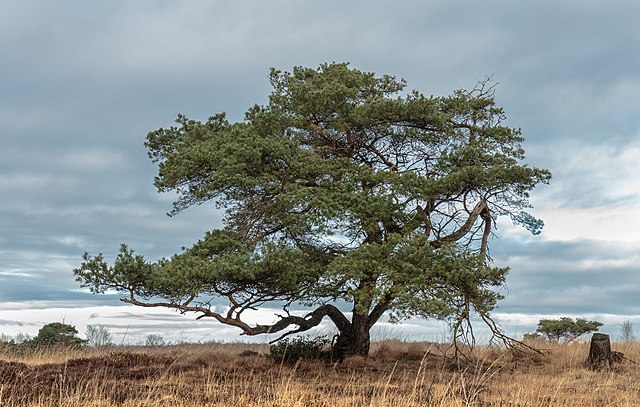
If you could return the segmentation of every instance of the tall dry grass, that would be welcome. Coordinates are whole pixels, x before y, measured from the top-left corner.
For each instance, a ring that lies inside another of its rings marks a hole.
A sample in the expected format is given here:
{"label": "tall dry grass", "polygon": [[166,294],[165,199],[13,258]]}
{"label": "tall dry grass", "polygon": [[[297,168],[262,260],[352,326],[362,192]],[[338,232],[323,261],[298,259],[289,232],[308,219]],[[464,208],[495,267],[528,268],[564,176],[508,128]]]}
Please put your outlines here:
{"label": "tall dry grass", "polygon": [[[264,355],[269,349],[263,345],[235,344],[215,344],[97,349],[38,351],[24,355],[0,354],[0,406],[318,406],[577,406],[640,406],[640,366],[627,362],[606,373],[592,372],[582,365],[588,353],[588,343],[561,345],[543,344],[548,350],[544,356],[515,358],[509,353],[494,347],[480,347],[475,350],[475,361],[461,370],[452,369],[451,362],[441,357],[442,345],[388,340],[373,344],[370,358],[349,358],[337,365],[316,361],[305,361],[290,365],[275,362]],[[640,361],[640,344],[614,344],[614,349],[624,352],[629,359]]]}

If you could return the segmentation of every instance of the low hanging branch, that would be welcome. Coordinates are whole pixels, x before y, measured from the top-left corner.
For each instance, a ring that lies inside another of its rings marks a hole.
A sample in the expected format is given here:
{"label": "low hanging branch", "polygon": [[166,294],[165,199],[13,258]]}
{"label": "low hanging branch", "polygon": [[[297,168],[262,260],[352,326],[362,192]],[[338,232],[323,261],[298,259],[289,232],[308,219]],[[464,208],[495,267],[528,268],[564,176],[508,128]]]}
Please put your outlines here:
{"label": "low hanging branch", "polygon": [[350,329],[351,324],[341,311],[333,305],[329,304],[324,304],[313,311],[303,316],[288,315],[279,317],[280,318],[276,323],[269,325],[258,325],[252,326],[244,322],[240,318],[240,312],[234,317],[231,310],[225,315],[216,312],[207,307],[167,302],[146,302],[137,300],[133,297],[120,299],[123,302],[143,307],[160,307],[176,309],[182,313],[191,312],[200,314],[197,318],[211,317],[224,324],[237,327],[242,329],[244,335],[253,336],[263,334],[270,334],[282,331],[293,325],[299,327],[298,328],[282,336],[284,337],[294,333],[306,331],[319,325],[324,317],[329,317],[339,331],[345,331]]}

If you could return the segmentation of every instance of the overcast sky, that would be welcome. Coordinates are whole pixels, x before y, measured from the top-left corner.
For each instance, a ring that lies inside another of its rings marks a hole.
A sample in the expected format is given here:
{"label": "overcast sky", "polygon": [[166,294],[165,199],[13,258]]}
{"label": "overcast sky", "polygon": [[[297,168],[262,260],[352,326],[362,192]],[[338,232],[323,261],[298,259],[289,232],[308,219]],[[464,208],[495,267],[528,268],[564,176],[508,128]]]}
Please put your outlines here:
{"label": "overcast sky", "polygon": [[[501,222],[491,249],[497,266],[511,266],[503,301],[493,315],[512,335],[534,330],[539,317],[584,316],[606,322],[603,331],[618,335],[621,321],[632,320],[640,328],[640,41],[640,3],[633,1],[388,1],[293,0],[203,1],[54,1],[3,0],[0,11],[0,334],[35,333],[43,324],[61,320],[76,325],[82,333],[87,323],[100,323],[127,340],[136,340],[151,332],[175,340],[237,339],[237,330],[191,317],[121,305],[115,296],[94,296],[81,289],[72,277],[84,251],[113,257],[123,241],[152,260],[170,255],[200,238],[206,230],[221,226],[221,215],[211,206],[196,207],[169,219],[172,197],[159,195],[151,184],[157,168],[148,160],[143,144],[147,132],[171,125],[178,112],[199,120],[224,110],[232,120],[241,120],[246,109],[267,99],[269,67],[290,71],[294,65],[315,67],[324,62],[349,62],[356,68],[406,79],[409,87],[430,95],[446,95],[493,74],[498,104],[505,108],[510,126],[523,128],[528,164],[551,169],[554,177],[551,184],[534,190],[532,213],[546,222],[540,237]],[[442,334],[442,323],[412,321],[382,331],[419,338]],[[272,318],[268,310],[260,318]]]}

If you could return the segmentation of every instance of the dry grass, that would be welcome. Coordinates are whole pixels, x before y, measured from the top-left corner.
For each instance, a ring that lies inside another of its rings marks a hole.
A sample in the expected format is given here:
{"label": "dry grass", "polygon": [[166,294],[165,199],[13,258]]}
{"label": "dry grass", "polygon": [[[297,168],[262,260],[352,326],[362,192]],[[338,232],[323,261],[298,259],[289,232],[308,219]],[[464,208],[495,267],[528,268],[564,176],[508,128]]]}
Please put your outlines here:
{"label": "dry grass", "polygon": [[[475,354],[477,362],[460,371],[451,368],[451,364],[439,356],[439,347],[435,344],[383,341],[373,345],[370,359],[349,358],[341,364],[305,361],[292,366],[276,363],[263,355],[268,350],[265,346],[241,344],[184,345],[152,348],[115,348],[102,350],[58,351],[42,351],[27,355],[0,355],[0,406],[337,406],[577,406],[640,406],[640,366],[628,362],[607,373],[593,372],[583,367],[589,344],[553,345],[546,356],[514,359],[510,354],[495,348],[478,348]],[[640,344],[619,344],[613,346],[632,360],[640,360]]]}

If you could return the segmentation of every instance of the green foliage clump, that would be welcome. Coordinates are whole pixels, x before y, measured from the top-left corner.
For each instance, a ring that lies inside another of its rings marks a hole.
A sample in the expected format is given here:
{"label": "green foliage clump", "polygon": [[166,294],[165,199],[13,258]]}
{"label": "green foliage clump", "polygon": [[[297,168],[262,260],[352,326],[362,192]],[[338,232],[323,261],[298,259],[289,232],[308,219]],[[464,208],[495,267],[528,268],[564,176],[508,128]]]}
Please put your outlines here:
{"label": "green foliage clump", "polygon": [[30,339],[29,335],[21,333],[14,336],[0,334],[0,353],[16,353],[26,349],[30,349]]}
{"label": "green foliage clump", "polygon": [[603,323],[596,321],[589,321],[583,318],[577,318],[575,321],[571,318],[567,317],[563,317],[559,319],[541,319],[535,332],[545,335],[549,341],[559,341],[570,342],[585,334],[592,332],[597,332]]}
{"label": "green foliage clump", "polygon": [[314,337],[304,336],[291,339],[284,339],[275,344],[270,346],[270,352],[269,356],[276,362],[294,363],[300,359],[307,360],[318,360],[327,358],[329,354],[327,347],[330,343],[329,339],[325,336]]}
{"label": "green foliage clump", "polygon": [[4,335],[0,336],[0,352],[15,353],[29,352],[34,349],[59,347],[60,348],[77,348],[85,345],[88,341],[77,337],[78,332],[75,327],[64,323],[55,322],[43,326],[39,331],[37,336],[30,338],[26,335],[20,334],[13,338]]}
{"label": "green foliage clump", "polygon": [[79,347],[85,344],[87,341],[77,337],[78,332],[75,327],[64,323],[55,322],[43,326],[39,331],[38,335],[24,344],[34,348],[45,347]]}

